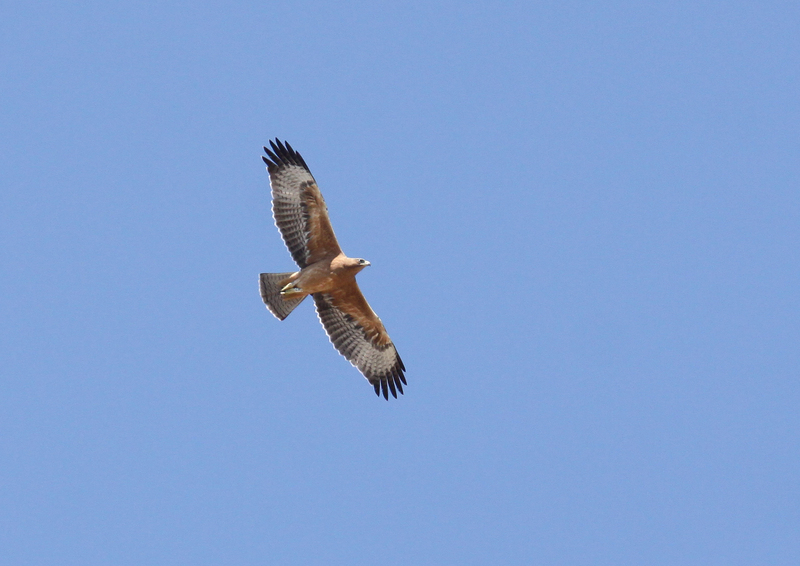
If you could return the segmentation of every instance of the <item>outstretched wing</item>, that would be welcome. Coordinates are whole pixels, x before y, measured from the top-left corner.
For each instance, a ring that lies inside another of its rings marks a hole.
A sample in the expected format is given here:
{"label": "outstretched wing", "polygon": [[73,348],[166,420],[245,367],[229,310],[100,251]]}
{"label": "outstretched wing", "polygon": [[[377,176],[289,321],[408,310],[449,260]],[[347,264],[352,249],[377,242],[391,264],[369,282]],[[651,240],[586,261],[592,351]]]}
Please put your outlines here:
{"label": "outstretched wing", "polygon": [[334,347],[362,373],[374,387],[376,394],[382,394],[388,400],[389,390],[396,399],[398,392],[403,393],[403,384],[407,384],[404,374],[405,368],[381,321],[371,308],[355,282],[329,293],[319,293],[313,295],[319,318]]}
{"label": "outstretched wing", "polygon": [[301,269],[327,256],[340,254],[341,250],[330,223],[325,203],[320,191],[303,158],[291,146],[276,139],[270,142],[272,150],[263,147],[267,155],[262,157],[268,169],[272,191],[274,221],[294,260]]}

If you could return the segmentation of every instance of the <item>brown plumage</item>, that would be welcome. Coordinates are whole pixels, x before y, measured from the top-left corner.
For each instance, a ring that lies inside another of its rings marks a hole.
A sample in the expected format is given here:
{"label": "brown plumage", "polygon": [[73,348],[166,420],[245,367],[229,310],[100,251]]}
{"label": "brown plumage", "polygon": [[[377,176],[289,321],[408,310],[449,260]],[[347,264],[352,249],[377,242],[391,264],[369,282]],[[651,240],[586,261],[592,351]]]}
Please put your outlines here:
{"label": "brown plumage", "polygon": [[276,139],[270,142],[272,150],[264,147],[267,156],[262,156],[269,172],[275,223],[300,271],[283,273],[262,273],[259,278],[262,299],[270,311],[282,321],[307,296],[312,294],[319,318],[334,347],[359,370],[373,386],[376,393],[388,399],[389,391],[396,399],[398,391],[403,393],[405,367],[381,321],[368,304],[355,281],[356,274],[370,264],[366,260],[347,257],[342,251],[334,234],[323,197],[303,158],[291,146]]}

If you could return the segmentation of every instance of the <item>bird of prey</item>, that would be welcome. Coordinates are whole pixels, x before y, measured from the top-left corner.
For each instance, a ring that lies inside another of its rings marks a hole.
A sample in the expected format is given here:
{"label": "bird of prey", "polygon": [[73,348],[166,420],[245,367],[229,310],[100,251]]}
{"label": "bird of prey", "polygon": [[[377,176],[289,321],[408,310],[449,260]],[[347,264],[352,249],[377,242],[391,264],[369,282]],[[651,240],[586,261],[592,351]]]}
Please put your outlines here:
{"label": "bird of prey", "polygon": [[272,193],[272,210],[275,223],[292,257],[301,270],[294,272],[260,274],[260,292],[265,305],[278,319],[283,320],[310,294],[313,298],[319,319],[336,350],[359,369],[373,387],[376,394],[388,399],[389,392],[397,399],[397,392],[403,393],[405,367],[380,319],[370,307],[356,283],[355,275],[371,263],[363,259],[347,257],[341,249],[333,231],[324,199],[304,159],[289,144],[277,140],[270,142],[271,150],[265,147],[266,156],[261,156],[267,166]]}

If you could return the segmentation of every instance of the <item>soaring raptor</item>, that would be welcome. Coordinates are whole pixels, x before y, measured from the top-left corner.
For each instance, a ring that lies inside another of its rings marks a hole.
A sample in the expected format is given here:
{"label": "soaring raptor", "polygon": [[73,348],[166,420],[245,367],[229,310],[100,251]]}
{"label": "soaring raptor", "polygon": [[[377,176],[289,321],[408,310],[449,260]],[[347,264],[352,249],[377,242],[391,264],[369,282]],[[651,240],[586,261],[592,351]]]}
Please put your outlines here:
{"label": "soaring raptor", "polygon": [[389,391],[397,399],[397,392],[403,393],[405,367],[380,319],[370,307],[357,285],[355,275],[371,263],[363,259],[347,257],[342,251],[334,234],[323,197],[304,159],[291,146],[276,139],[270,142],[271,150],[265,147],[266,156],[261,156],[267,166],[272,192],[272,209],[275,222],[289,251],[300,270],[295,272],[260,274],[260,289],[262,298],[267,307],[278,319],[283,320],[309,295],[313,297],[319,318],[334,347],[361,372],[373,386],[376,393],[388,400]]}

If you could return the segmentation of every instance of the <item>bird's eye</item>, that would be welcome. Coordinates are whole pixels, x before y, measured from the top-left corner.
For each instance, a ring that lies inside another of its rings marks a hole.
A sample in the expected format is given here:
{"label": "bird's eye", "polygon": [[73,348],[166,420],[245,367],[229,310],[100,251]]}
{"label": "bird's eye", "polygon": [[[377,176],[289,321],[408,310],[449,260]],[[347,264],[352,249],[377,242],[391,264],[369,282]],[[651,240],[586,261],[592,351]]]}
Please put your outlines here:
{"label": "bird's eye", "polygon": [[360,259],[359,262],[359,264],[363,264],[362,265],[366,263],[367,262],[363,259]]}

